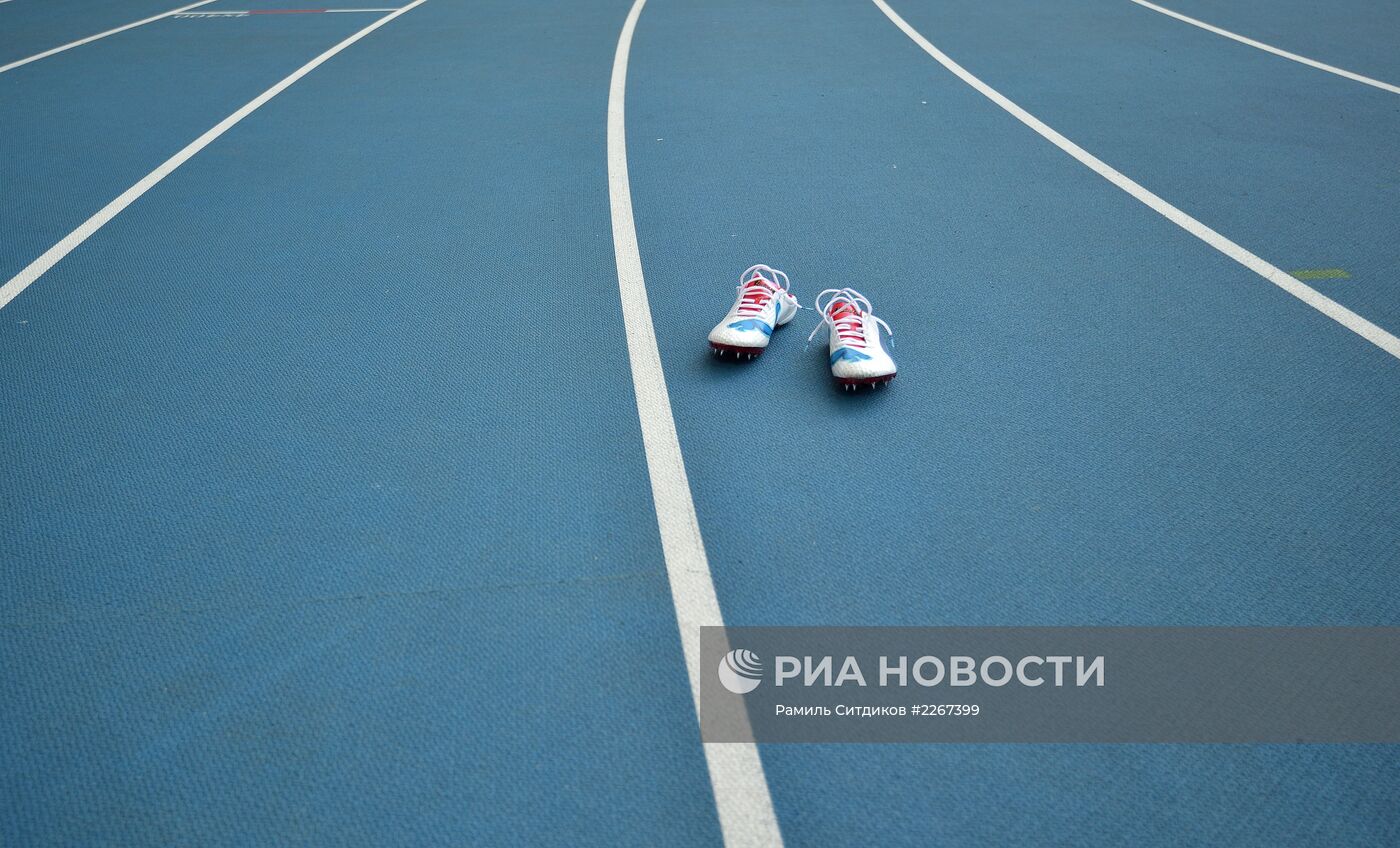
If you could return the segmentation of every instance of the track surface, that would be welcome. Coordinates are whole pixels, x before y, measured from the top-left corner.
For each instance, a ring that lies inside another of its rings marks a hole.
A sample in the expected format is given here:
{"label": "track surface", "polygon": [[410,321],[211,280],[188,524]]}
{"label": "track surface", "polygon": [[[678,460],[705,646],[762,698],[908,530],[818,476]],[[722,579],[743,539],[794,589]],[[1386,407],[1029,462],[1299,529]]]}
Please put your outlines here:
{"label": "track surface", "polygon": [[[0,310],[0,844],[401,844],[716,845],[722,841],[673,612],[620,313],[605,154],[609,75],[628,2],[425,2],[335,55],[189,159]],[[1400,624],[1400,361],[1207,246],[1065,155],[933,61],[868,1],[650,3],[638,21],[626,87],[627,158],[640,254],[674,418],[718,600],[731,624]],[[1121,0],[902,0],[897,13],[972,73],[1134,180],[1282,269],[1346,271],[1308,284],[1392,333],[1400,332],[1400,97],[1285,60]],[[778,822],[788,845],[1379,845],[1400,842],[1400,758],[1387,746],[767,746],[760,751]],[[0,284],[218,121],[384,12],[166,18],[0,74]],[[833,390],[805,313],[750,367],[714,362],[702,337],[732,297],[731,276],[757,260],[787,270],[803,303],[831,284],[860,287],[894,328],[901,377],[888,392],[850,397]],[[1169,8],[1261,41],[1394,84],[1400,11],[1386,4],[1173,0]],[[0,65],[182,4],[15,0],[0,5]],[[221,0],[198,12],[258,8]]]}

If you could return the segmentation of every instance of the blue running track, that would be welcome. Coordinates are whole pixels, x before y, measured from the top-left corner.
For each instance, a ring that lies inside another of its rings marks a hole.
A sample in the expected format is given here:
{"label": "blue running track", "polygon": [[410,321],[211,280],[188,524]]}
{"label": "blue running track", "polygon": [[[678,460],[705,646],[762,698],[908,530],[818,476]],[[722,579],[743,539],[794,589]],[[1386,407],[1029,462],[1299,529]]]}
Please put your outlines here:
{"label": "blue running track", "polygon": [[[691,696],[638,416],[614,255],[606,139],[610,74],[629,0],[427,0],[334,55],[174,169],[0,309],[0,845],[400,845],[719,846],[723,841]],[[649,0],[636,26],[626,87],[627,157],[638,242],[670,403],[716,593],[728,624],[763,625],[1400,625],[1400,360],[1193,237],[1055,147],[936,63],[868,0]],[[1133,180],[1388,332],[1400,335],[1400,96],[1264,53],[1124,0],[894,0],[899,15],[972,73]],[[1393,746],[771,745],[759,750],[786,845],[1382,846],[1400,844],[1400,757]],[[169,17],[0,73],[0,286],[199,135],[386,11]],[[733,277],[755,261],[787,270],[804,305],[826,286],[859,287],[893,328],[900,378],[884,393],[835,392],[805,311],[757,362],[739,367],[710,357],[703,336],[732,300]],[[1171,9],[1316,60],[1400,84],[1400,5],[1376,2],[1162,0]],[[183,5],[179,0],[13,0],[0,4],[0,65]],[[199,13],[279,8],[219,0]]]}

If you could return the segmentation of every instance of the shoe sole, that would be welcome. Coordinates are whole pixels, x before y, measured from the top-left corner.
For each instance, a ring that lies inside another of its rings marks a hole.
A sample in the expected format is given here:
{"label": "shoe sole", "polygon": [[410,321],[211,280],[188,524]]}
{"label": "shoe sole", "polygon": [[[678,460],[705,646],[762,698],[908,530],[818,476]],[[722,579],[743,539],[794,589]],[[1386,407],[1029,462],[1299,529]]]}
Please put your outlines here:
{"label": "shoe sole", "polygon": [[722,358],[727,355],[731,355],[736,359],[746,358],[750,360],[755,359],[764,352],[765,348],[753,348],[729,345],[713,342],[709,342],[711,348],[713,353]]}
{"label": "shoe sole", "polygon": [[854,391],[864,387],[875,389],[889,383],[895,378],[896,374],[892,374],[861,378],[850,378],[834,377],[836,383],[841,386],[844,391]]}

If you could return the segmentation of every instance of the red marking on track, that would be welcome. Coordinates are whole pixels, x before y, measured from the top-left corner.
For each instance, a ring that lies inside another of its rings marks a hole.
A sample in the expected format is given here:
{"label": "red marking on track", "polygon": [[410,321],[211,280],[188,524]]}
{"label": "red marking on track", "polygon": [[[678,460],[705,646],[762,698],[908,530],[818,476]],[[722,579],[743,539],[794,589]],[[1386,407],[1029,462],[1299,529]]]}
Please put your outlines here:
{"label": "red marking on track", "polygon": [[318,13],[324,13],[328,9],[279,9],[277,10],[251,10],[247,13],[251,15],[270,14],[295,14]]}

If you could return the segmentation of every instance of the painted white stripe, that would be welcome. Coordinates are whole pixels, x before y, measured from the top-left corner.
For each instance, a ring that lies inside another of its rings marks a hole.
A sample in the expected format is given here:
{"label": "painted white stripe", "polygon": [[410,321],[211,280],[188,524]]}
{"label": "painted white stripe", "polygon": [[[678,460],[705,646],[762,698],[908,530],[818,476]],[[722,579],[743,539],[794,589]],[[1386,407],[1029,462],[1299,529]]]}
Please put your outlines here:
{"label": "painted white stripe", "polygon": [[[672,414],[644,280],[634,220],[627,163],[624,108],[627,68],[634,29],[646,0],[635,0],[621,31],[613,65],[607,114],[607,156],[612,228],[626,339],[651,487],[679,632],[697,713],[700,699],[700,626],[724,624],[699,527]],[[780,846],[782,841],[757,747],[753,743],[706,744],[704,750],[724,841],[729,848]]]}
{"label": "painted white stripe", "polygon": [[0,287],[0,308],[4,308],[31,284],[113,218],[172,172],[247,116],[329,59],[390,21],[428,0],[414,0],[393,13],[380,18],[327,50],[221,121],[163,163],[92,216]]}
{"label": "painted white stripe", "polygon": [[0,73],[2,73],[85,44],[178,14],[187,10],[206,5],[215,0],[200,0],[200,1],[140,20],[103,32],[9,63],[0,67]]}
{"label": "painted white stripe", "polygon": [[1400,94],[1400,87],[1355,73],[1289,52],[1215,26],[1144,0],[1130,0],[1136,4],[1238,42],[1296,62],[1393,93]]}
{"label": "painted white stripe", "polygon": [[1091,154],[977,78],[937,48],[902,18],[883,0],[871,0],[889,19],[928,54],[963,81],[1049,141],[1136,199],[1212,247],[1393,356],[1400,359],[1400,338],[1385,330],[1308,286],[1232,241],[1156,195]]}
{"label": "painted white stripe", "polygon": [[[185,18],[207,17],[211,18],[226,17],[247,17],[255,14],[254,10],[217,10],[209,11],[175,13],[174,17]],[[385,7],[383,8],[346,8],[306,10],[305,13],[383,13],[396,11],[399,7]],[[262,10],[258,10],[260,15]]]}

